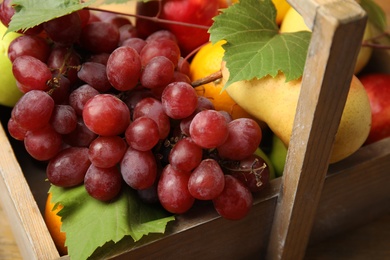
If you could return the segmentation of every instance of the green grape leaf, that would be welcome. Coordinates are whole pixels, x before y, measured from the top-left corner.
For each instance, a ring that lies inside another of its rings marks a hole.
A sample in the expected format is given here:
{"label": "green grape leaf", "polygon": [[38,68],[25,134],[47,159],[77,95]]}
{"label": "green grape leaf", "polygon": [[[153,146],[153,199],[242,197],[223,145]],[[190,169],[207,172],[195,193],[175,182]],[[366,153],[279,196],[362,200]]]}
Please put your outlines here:
{"label": "green grape leaf", "polygon": [[57,213],[62,219],[62,230],[67,234],[66,244],[71,259],[86,259],[92,255],[94,251],[103,246],[109,244],[113,246],[117,243],[125,238],[131,237],[131,240],[127,239],[128,244],[128,248],[130,248],[143,237],[151,233],[164,233],[167,223],[176,219],[160,207],[155,205],[149,205],[140,201],[134,191],[127,187],[123,189],[119,197],[112,201],[108,202],[101,202],[91,197],[86,191],[83,185],[72,188],[63,188],[52,185],[49,191],[52,195],[52,203],[55,203],[54,209],[60,204],[64,207]]}
{"label": "green grape leaf", "polygon": [[366,11],[369,21],[375,26],[382,32],[384,32],[387,28],[387,24],[386,15],[382,8],[376,3],[372,0],[360,0],[360,4],[362,8]]}
{"label": "green grape leaf", "polygon": [[276,23],[276,10],[272,0],[244,0],[223,10],[219,15],[214,18],[214,22],[209,31],[211,42],[215,43],[221,40],[227,41],[223,46],[225,53],[223,58],[230,73],[230,76],[224,88],[228,87],[231,83],[243,80],[250,80],[254,78],[261,78],[268,75],[275,76],[281,71],[286,75],[286,81],[290,81],[298,78],[302,76],[306,59],[307,52],[311,36],[311,32],[305,31],[290,33],[279,33],[279,29]]}

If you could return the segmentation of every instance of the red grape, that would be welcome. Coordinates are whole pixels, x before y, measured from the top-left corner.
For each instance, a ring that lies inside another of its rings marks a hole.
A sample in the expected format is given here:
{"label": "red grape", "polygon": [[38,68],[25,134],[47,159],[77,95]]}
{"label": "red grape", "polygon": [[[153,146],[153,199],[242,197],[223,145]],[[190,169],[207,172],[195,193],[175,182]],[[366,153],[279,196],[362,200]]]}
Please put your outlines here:
{"label": "red grape", "polygon": [[71,187],[79,185],[83,183],[85,175],[91,163],[88,158],[88,148],[69,147],[71,148],[66,148],[60,152],[53,158],[48,163],[46,171],[48,179],[51,183],[57,186],[64,187]]}
{"label": "red grape", "polygon": [[185,137],[187,138],[180,139],[174,146],[170,152],[169,157],[169,163],[174,167],[180,170],[187,171],[191,171],[199,165],[202,160],[203,152],[202,148],[196,144],[190,137]]}
{"label": "red grape", "polygon": [[189,210],[192,206],[195,200],[193,196],[189,193],[188,188],[188,183],[190,175],[190,172],[186,172],[176,169],[169,164],[164,168],[159,180],[157,190],[159,199],[162,206],[168,211],[172,213],[177,214],[183,213]]}
{"label": "red grape", "polygon": [[213,159],[205,159],[194,169],[190,176],[188,184],[188,189],[191,195],[195,198],[201,200],[211,200],[215,198],[220,195],[224,188],[225,182],[224,174],[222,170],[217,161]]}
{"label": "red grape", "polygon": [[240,160],[245,158],[249,156],[254,153],[259,145],[262,138],[262,131],[260,127],[257,122],[252,119],[246,118],[237,118],[229,123],[228,126],[229,132],[227,140],[221,145],[217,148],[219,155],[223,158],[234,160]]}
{"label": "red grape", "polygon": [[224,116],[215,110],[203,110],[195,115],[190,125],[190,135],[194,142],[200,146],[204,148],[214,148],[219,146],[224,143],[228,136],[228,125]]}
{"label": "red grape", "polygon": [[154,120],[150,118],[146,117],[139,117],[132,122],[128,127],[125,132],[125,137],[128,144],[136,150],[145,151],[151,150],[159,141],[159,131],[158,126]]}
{"label": "red grape", "polygon": [[253,203],[253,198],[252,194],[246,186],[241,182],[234,177],[230,175],[225,175],[225,185],[222,193],[213,200],[213,204],[217,212],[223,217],[230,220],[237,220],[241,219],[247,215],[251,208]]}
{"label": "red grape", "polygon": [[88,155],[90,160],[92,164],[100,168],[109,168],[114,166],[120,162],[124,155],[127,149],[126,143],[121,137],[117,136],[99,136],[90,143]]}
{"label": "red grape", "polygon": [[120,173],[117,167],[103,168],[96,167],[95,165],[91,164],[86,173],[84,178],[84,182],[85,188],[90,196],[98,200],[103,201],[108,201],[113,199],[120,193],[122,184],[122,178]]}
{"label": "red grape", "polygon": [[83,111],[83,117],[85,125],[93,132],[99,135],[105,136],[109,136],[118,135],[124,133],[126,129],[130,123],[130,112],[126,104],[118,98],[110,94],[99,94],[90,99],[85,105]]}
{"label": "red grape", "polygon": [[126,152],[121,162],[120,167],[121,173],[124,180],[128,185],[134,189],[146,189],[152,186],[156,179],[157,175],[157,164],[154,155],[151,151],[139,151],[129,147]]}

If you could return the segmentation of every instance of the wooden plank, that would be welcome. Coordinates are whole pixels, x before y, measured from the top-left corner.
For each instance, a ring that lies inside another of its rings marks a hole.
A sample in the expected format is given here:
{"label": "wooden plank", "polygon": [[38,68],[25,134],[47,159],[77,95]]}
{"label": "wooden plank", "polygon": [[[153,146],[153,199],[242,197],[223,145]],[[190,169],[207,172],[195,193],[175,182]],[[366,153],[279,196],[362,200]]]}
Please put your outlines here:
{"label": "wooden plank", "polygon": [[358,51],[361,43],[366,21],[365,13],[355,1],[329,1],[329,3],[318,7],[315,18],[311,43],[309,48],[297,110],[286,162],[279,199],[276,209],[274,222],[271,234],[267,257],[271,259],[302,259],[307,245],[328,166],[329,157],[345,103]]}
{"label": "wooden plank", "polygon": [[13,232],[21,254],[26,259],[35,259],[39,260],[50,259],[54,259],[60,257],[43,219],[36,202],[31,192],[28,184],[18,163],[2,126],[0,126],[0,194],[2,206],[10,221]]}

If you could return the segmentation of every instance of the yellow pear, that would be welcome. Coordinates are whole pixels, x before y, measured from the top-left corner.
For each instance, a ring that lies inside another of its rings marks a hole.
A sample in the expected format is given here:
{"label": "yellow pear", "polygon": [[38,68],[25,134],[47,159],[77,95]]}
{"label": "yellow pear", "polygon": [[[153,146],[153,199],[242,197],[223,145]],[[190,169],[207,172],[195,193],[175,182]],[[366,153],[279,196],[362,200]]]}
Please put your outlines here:
{"label": "yellow pear", "polygon": [[[303,18],[295,9],[291,7],[286,13],[282,22],[280,26],[280,33],[287,33],[301,31],[310,31],[305,22]],[[358,74],[368,63],[372,55],[373,49],[367,46],[362,46],[358,55],[355,67],[354,74]],[[372,32],[372,25],[368,22],[365,28],[363,38],[363,42],[367,40],[372,38],[373,33]]]}
{"label": "yellow pear", "polygon": [[[276,136],[280,138],[284,144],[288,147],[293,126],[294,119],[300,91],[301,79],[287,82],[284,74],[280,73],[275,77],[267,76],[263,78],[236,82],[227,87],[226,90],[231,97],[244,109],[258,119],[266,123]],[[371,124],[371,112],[369,100],[366,92],[360,81],[354,75],[339,127],[336,135],[333,149],[331,154],[330,163],[339,161],[349,156],[361,147],[367,138]],[[224,66],[222,66],[223,83],[225,83],[229,77],[229,70]]]}

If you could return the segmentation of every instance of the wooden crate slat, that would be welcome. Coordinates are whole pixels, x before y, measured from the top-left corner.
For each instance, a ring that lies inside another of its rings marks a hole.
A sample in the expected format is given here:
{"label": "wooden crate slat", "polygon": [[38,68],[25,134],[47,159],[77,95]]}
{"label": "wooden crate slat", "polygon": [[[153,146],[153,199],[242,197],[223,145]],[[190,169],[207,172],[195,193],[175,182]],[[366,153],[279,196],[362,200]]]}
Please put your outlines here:
{"label": "wooden crate slat", "polygon": [[365,13],[355,1],[330,2],[318,7],[315,17],[311,42],[309,47],[295,119],[287,157],[286,165],[282,179],[282,186],[275,214],[273,227],[271,233],[268,254],[268,259],[303,259],[323,185],[329,162],[329,157],[348,93],[354,66],[361,43],[367,18]]}
{"label": "wooden crate slat", "polygon": [[2,126],[0,124],[0,172],[1,176],[0,181],[0,190],[2,206],[10,221],[11,227],[23,258],[33,260],[54,259],[60,257],[40,212],[36,202],[31,192],[28,184],[18,163]]}

